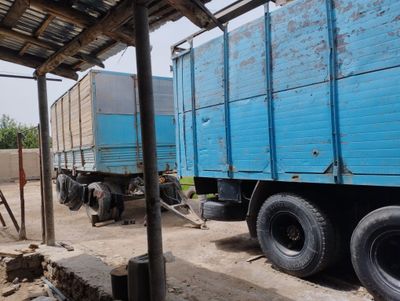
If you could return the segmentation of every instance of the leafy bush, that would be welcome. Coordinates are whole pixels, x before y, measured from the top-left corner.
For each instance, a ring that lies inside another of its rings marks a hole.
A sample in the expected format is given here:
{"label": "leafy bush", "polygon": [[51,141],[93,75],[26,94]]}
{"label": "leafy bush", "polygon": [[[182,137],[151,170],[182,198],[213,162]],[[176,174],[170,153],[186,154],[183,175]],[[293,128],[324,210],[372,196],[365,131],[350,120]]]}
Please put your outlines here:
{"label": "leafy bush", "polygon": [[20,132],[23,134],[23,148],[38,148],[38,131],[37,127],[31,127],[17,122],[13,119],[7,115],[3,114],[0,118],[0,149],[17,149],[17,133]]}

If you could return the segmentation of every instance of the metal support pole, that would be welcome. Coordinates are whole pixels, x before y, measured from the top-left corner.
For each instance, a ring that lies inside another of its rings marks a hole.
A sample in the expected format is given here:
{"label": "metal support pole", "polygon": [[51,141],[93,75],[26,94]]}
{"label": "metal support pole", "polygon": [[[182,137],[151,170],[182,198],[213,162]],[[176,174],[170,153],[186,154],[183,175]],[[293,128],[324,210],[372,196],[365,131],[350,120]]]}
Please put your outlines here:
{"label": "metal support pole", "polygon": [[19,168],[19,179],[20,201],[21,219],[19,235],[19,240],[26,240],[25,215],[25,208],[24,191],[24,187],[26,183],[25,170],[24,172],[23,163],[23,152],[22,137],[23,137],[22,133],[17,133],[18,158]]}
{"label": "metal support pole", "polygon": [[54,218],[53,211],[52,182],[52,166],[49,139],[49,120],[47,95],[46,80],[46,75],[40,75],[37,77],[38,91],[39,115],[40,119],[41,155],[41,167],[43,178],[44,207],[45,214],[46,242],[47,246],[54,246],[55,244]]}
{"label": "metal support pole", "polygon": [[146,203],[148,252],[149,258],[149,268],[151,299],[153,301],[164,301],[166,296],[166,288],[165,271],[162,241],[161,210],[159,194],[159,184],[157,164],[156,143],[154,109],[154,102],[152,82],[151,57],[151,51],[149,37],[148,9],[144,3],[136,0],[134,11],[136,38],[136,54],[138,81],[142,142],[144,165],[144,172]]}
{"label": "metal support pole", "polygon": [[[43,179],[42,168],[40,168],[40,179],[41,199],[41,220],[42,240],[42,244],[44,244],[46,243],[45,224],[45,220],[44,201],[43,183]],[[38,133],[39,151],[39,155],[40,167],[42,166],[41,143],[41,137],[40,132],[41,134],[40,125],[39,123],[38,125]]]}

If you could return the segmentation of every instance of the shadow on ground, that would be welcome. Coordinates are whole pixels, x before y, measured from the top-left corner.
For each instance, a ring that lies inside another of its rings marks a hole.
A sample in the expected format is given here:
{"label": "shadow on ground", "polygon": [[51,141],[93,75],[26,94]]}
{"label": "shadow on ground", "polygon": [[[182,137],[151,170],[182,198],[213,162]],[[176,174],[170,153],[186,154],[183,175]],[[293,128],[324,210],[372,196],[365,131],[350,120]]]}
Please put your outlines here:
{"label": "shadow on ground", "polygon": [[252,256],[253,255],[257,255],[262,254],[259,244],[257,240],[250,237],[249,233],[244,233],[232,236],[217,240],[212,241],[212,243],[215,243],[216,247],[221,250],[228,252],[245,252]]}
{"label": "shadow on ground", "polygon": [[[349,256],[345,256],[341,261],[334,266],[322,272],[302,280],[321,286],[342,291],[355,291],[359,289],[361,285],[353,269]],[[257,240],[250,237],[251,236],[247,233],[240,234],[213,241],[218,249],[228,252],[236,253],[240,252],[244,252],[251,256],[260,255],[262,252]],[[265,257],[262,261],[270,263]],[[279,271],[280,270],[271,265],[275,270]]]}
{"label": "shadow on ground", "polygon": [[258,301],[291,301],[293,300],[279,294],[276,289],[270,288],[267,289],[241,279],[200,267],[178,258],[175,262],[167,265],[168,285],[169,296],[168,300],[175,301],[185,300],[196,301],[207,301],[211,300],[220,301],[241,301],[245,300]]}

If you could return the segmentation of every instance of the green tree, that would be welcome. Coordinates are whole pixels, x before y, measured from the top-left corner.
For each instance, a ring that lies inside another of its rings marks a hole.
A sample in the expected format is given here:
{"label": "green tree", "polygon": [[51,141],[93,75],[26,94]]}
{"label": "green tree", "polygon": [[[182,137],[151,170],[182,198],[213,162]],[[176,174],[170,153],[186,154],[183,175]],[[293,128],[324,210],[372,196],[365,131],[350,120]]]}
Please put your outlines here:
{"label": "green tree", "polygon": [[23,144],[24,148],[38,148],[38,131],[36,127],[32,127],[17,122],[13,119],[7,115],[3,114],[0,118],[0,149],[17,149],[17,133],[20,132],[23,134]]}

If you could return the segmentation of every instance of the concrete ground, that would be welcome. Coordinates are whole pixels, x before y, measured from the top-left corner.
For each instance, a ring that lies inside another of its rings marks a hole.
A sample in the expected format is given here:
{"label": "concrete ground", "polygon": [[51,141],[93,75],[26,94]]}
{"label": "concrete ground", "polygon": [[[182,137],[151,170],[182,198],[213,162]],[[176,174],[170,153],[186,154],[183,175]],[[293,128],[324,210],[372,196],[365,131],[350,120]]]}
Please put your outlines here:
{"label": "concrete ground", "polygon": [[[275,270],[264,257],[250,263],[246,260],[262,253],[256,241],[250,239],[245,222],[226,223],[222,222],[208,222],[209,230],[194,229],[169,212],[163,212],[163,231],[164,251],[171,251],[177,260],[167,264],[169,300],[186,300],[197,301],[222,300],[237,301],[280,300],[284,301],[297,300],[353,301],[372,300],[371,296],[359,284],[349,264],[344,263],[333,270],[322,273],[306,280],[298,279]],[[136,218],[136,224],[130,225],[113,224],[102,227],[92,227],[83,208],[78,212],[69,212],[67,208],[54,200],[56,240],[68,243],[81,252],[97,257],[112,267],[126,263],[129,258],[145,253],[147,248],[146,237],[146,229],[143,225],[145,211],[144,200],[127,203],[127,208],[124,214],[124,218]],[[40,190],[39,181],[28,182],[25,188],[27,237],[33,241],[41,241],[40,201]],[[0,188],[3,192],[16,216],[19,220],[19,192],[17,183],[0,183]],[[0,211],[6,220],[8,228],[0,230],[0,246],[15,243],[18,236],[3,206],[0,206]]]}

